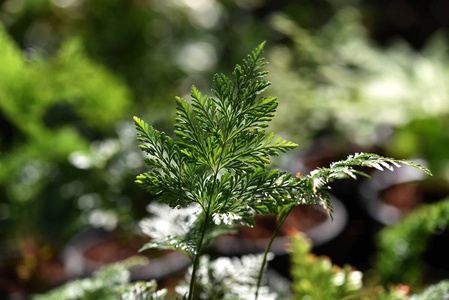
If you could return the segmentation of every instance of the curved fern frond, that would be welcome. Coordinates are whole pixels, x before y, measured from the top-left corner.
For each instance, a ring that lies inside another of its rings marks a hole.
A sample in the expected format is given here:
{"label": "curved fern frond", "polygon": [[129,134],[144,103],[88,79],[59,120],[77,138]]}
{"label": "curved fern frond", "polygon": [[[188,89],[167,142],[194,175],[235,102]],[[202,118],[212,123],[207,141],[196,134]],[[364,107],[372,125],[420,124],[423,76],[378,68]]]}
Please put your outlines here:
{"label": "curved fern frond", "polygon": [[311,172],[308,177],[312,182],[314,191],[321,189],[336,179],[351,178],[356,179],[358,175],[369,177],[369,175],[362,171],[354,168],[355,167],[365,167],[374,168],[382,171],[385,169],[393,171],[394,167],[399,167],[402,165],[406,165],[414,167],[424,172],[429,175],[431,175],[430,170],[423,166],[407,160],[402,160],[380,156],[380,155],[369,153],[357,153],[353,155],[349,155],[347,159],[332,163],[329,168],[319,168]]}

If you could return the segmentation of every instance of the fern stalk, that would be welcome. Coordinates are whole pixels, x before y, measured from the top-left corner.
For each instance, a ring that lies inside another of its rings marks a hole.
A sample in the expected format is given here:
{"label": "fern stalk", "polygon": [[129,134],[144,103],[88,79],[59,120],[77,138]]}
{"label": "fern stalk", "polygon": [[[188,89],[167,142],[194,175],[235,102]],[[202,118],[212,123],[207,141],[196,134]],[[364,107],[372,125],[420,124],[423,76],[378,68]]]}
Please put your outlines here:
{"label": "fern stalk", "polygon": [[255,295],[255,300],[259,299],[258,298],[260,288],[263,276],[267,263],[268,254],[269,254],[272,245],[279,232],[281,227],[291,211],[295,206],[295,204],[290,204],[284,208],[282,213],[281,213],[280,217],[276,218],[277,222],[277,224],[268,244],[266,247],[264,252],[262,264],[261,264],[259,273],[257,281],[257,285]]}
{"label": "fern stalk", "polygon": [[201,236],[198,242],[197,247],[197,253],[194,258],[193,266],[190,283],[189,288],[188,300],[193,300],[194,298],[196,282],[196,274],[199,267],[200,259],[203,246],[203,243],[205,235],[207,229],[207,225],[209,221],[209,217],[207,212],[203,228],[202,226]]}

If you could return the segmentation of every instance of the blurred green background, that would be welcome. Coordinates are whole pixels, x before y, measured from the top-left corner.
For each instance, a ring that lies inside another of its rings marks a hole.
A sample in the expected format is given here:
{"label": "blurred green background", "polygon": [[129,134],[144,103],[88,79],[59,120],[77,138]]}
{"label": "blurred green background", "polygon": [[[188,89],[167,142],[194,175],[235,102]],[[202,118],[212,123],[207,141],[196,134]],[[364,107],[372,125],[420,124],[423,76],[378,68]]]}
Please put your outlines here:
{"label": "blurred green background", "polygon": [[267,41],[266,52],[272,85],[268,92],[279,98],[279,108],[271,129],[281,136],[299,143],[299,150],[278,165],[309,154],[337,157],[344,156],[354,151],[373,151],[394,157],[425,159],[439,182],[449,183],[449,54],[448,50],[449,2],[445,0],[420,1],[388,0],[291,1],[252,0],[5,0],[0,5],[0,295],[16,295],[17,299],[29,293],[42,292],[64,280],[63,266],[59,260],[62,249],[75,234],[89,227],[136,232],[136,223],[147,214],[145,207],[153,199],[134,185],[134,176],[143,170],[142,159],[135,142],[132,116],[137,115],[160,130],[170,131],[175,114],[175,95],[187,98],[191,84],[206,92],[210,87],[212,75],[217,72],[229,73],[237,62],[263,41]]}

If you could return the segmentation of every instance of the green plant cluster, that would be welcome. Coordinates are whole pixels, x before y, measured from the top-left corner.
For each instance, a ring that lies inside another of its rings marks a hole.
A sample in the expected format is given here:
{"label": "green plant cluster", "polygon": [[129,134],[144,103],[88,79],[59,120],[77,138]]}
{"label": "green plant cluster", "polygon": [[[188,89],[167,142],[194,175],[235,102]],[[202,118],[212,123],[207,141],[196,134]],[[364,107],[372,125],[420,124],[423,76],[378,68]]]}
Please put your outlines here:
{"label": "green plant cluster", "polygon": [[292,290],[294,295],[294,299],[312,299],[310,300],[320,299],[339,300],[353,294],[362,288],[362,275],[361,271],[353,270],[351,266],[347,265],[341,268],[332,264],[328,257],[321,257],[311,254],[312,244],[303,234],[297,234],[291,237],[291,244],[289,250],[291,259]]}
{"label": "green plant cluster", "polygon": [[[112,134],[109,128],[114,128],[115,122],[122,117],[123,112],[129,109],[131,93],[121,80],[87,57],[78,41],[72,40],[66,42],[55,57],[48,59],[38,54],[24,54],[6,33],[4,28],[0,25],[0,63],[2,67],[0,71],[0,111],[3,122],[1,140],[1,156],[0,183],[2,196],[7,202],[2,204],[8,213],[1,217],[2,221],[11,222],[19,226],[26,226],[25,231],[36,227],[47,233],[45,224],[26,224],[37,219],[44,206],[52,205],[58,213],[65,214],[65,218],[73,220],[74,215],[68,215],[72,210],[70,201],[60,201],[49,203],[55,199],[48,189],[51,184],[57,182],[61,187],[77,180],[63,177],[71,175],[63,169],[67,166],[68,159],[82,168],[76,154],[82,152],[91,152],[90,143],[97,136],[107,136]],[[62,198],[70,198],[72,192],[67,192]],[[50,215],[42,218],[58,220]],[[60,224],[55,227],[71,226],[69,224]],[[109,88],[101,90],[101,86]],[[59,172],[65,174],[58,177]],[[99,158],[96,163],[102,163]]]}
{"label": "green plant cluster", "polygon": [[[40,160],[44,164],[50,160],[65,160],[70,153],[88,148],[90,140],[82,134],[87,129],[105,133],[129,107],[131,94],[121,81],[85,55],[79,42],[72,40],[63,45],[54,59],[48,60],[41,56],[30,54],[28,59],[6,33],[3,27],[0,27],[0,40],[2,45],[0,56],[2,68],[0,74],[0,87],[2,91],[0,105],[1,112],[6,122],[10,135],[2,135],[3,154],[1,180],[11,180],[10,184],[12,196],[21,202],[26,202],[34,196],[24,186],[30,185],[40,178],[30,178],[31,183],[16,187],[13,179],[17,179],[18,173],[27,162]],[[78,129],[73,123],[88,127]],[[108,89],[102,90],[98,86],[108,86]],[[106,97],[110,102],[105,102]],[[20,151],[15,151],[20,146]]]}
{"label": "green plant cluster", "polygon": [[142,265],[147,263],[146,259],[139,257],[133,257],[119,263],[109,265],[98,270],[92,277],[73,281],[60,287],[55,289],[47,294],[37,295],[32,298],[34,300],[59,300],[63,299],[68,300],[99,300],[97,299],[106,300],[162,300],[167,293],[164,289],[157,291],[157,285],[155,281],[129,283],[130,279],[130,268]]}
{"label": "green plant cluster", "polygon": [[378,242],[377,257],[375,267],[376,273],[378,273],[384,284],[389,283],[406,283],[412,286],[417,286],[422,283],[422,274],[423,266],[421,262],[423,254],[427,247],[429,240],[435,232],[446,230],[449,225],[449,203],[448,199],[444,199],[436,203],[425,205],[412,212],[403,219],[395,226],[385,228],[380,232]]}
{"label": "green plant cluster", "polygon": [[[292,299],[304,299],[317,300],[321,299],[350,300],[354,299],[369,300],[435,300],[446,299],[449,294],[449,288],[448,281],[444,280],[428,287],[419,293],[410,295],[410,289],[417,283],[408,281],[404,277],[402,283],[390,281],[386,278],[382,277],[386,274],[380,273],[377,275],[386,280],[383,285],[372,284],[369,278],[364,280],[361,272],[347,265],[342,268],[332,264],[329,258],[324,256],[319,257],[311,253],[311,243],[304,234],[299,233],[291,236],[291,246],[289,250],[291,261],[291,271],[292,277],[291,288],[294,294]],[[394,230],[403,232],[407,230],[406,222],[402,222],[388,229],[390,232]],[[421,209],[420,212],[416,212],[415,216],[424,217],[427,213],[426,209]],[[402,274],[407,274],[413,270],[408,269],[402,269]],[[395,265],[395,269],[403,267],[400,263]],[[394,250],[394,245],[391,245],[387,247]],[[409,232],[408,236],[415,236],[415,234]],[[426,242],[422,241],[423,248],[426,246]],[[389,255],[394,255],[390,251]],[[399,240],[400,235],[396,236]]]}
{"label": "green plant cluster", "polygon": [[[447,71],[449,67],[447,53],[448,43],[444,32],[436,32],[419,52],[415,51],[405,41],[395,40],[386,47],[379,47],[371,37],[368,29],[365,25],[361,10],[351,6],[337,8],[335,14],[318,28],[307,28],[294,17],[285,12],[274,13],[270,21],[272,28],[283,35],[291,42],[292,46],[276,45],[270,49],[267,56],[272,62],[270,69],[270,79],[275,93],[286,100],[286,105],[281,107],[278,118],[273,119],[273,128],[287,136],[296,140],[308,142],[319,132],[330,132],[350,142],[365,146],[382,144],[386,137],[386,129],[399,130],[392,133],[392,144],[386,146],[391,154],[400,157],[414,157],[424,155],[430,159],[440,158],[438,162],[432,162],[431,167],[438,174],[447,164],[442,152],[447,156],[447,152],[439,147],[432,147],[428,144],[438,140],[448,140],[444,131],[438,129],[445,125],[449,111],[449,99],[445,91],[449,79]],[[296,114],[288,114],[293,108]]]}
{"label": "green plant cluster", "polygon": [[[4,27],[0,26],[0,157],[0,239],[5,242],[0,251],[2,273],[8,268],[14,268],[7,278],[18,278],[19,284],[29,285],[38,290],[44,286],[47,279],[38,270],[40,265],[58,260],[58,254],[71,237],[89,225],[110,229],[115,228],[119,222],[133,223],[133,204],[127,197],[134,194],[125,192],[137,169],[142,163],[138,155],[133,164],[131,152],[135,152],[132,138],[126,140],[126,125],[117,122],[125,117],[131,106],[132,93],[123,81],[102,65],[88,57],[80,40],[71,38],[63,43],[55,55],[49,56],[37,51],[23,51],[12,39]],[[0,289],[9,288],[6,282]]]}

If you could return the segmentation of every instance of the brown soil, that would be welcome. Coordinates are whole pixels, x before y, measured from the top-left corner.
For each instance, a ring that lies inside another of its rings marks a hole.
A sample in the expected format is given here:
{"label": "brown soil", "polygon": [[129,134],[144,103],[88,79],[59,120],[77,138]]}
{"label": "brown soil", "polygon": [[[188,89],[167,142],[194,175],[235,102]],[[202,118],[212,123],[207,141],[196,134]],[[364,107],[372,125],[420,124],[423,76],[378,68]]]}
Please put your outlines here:
{"label": "brown soil", "polygon": [[391,187],[382,192],[380,197],[382,201],[386,203],[395,207],[404,213],[407,213],[415,209],[422,203],[423,199],[423,191],[417,184],[409,183],[403,183]]}
{"label": "brown soil", "polygon": [[106,264],[117,262],[139,254],[138,250],[139,250],[146,241],[143,242],[141,238],[129,239],[130,238],[123,239],[119,239],[112,237],[90,247],[84,252],[84,256],[88,259],[99,263]]}
{"label": "brown soil", "polygon": [[[313,206],[296,206],[291,212],[285,221],[279,232],[279,236],[286,236],[293,230],[305,232],[323,222],[327,219],[327,215],[317,208]],[[266,215],[262,216],[256,216],[255,219],[256,226],[254,228],[246,227],[241,227],[237,235],[239,237],[254,238],[252,239],[261,238],[270,238],[275,230],[276,222],[274,215]]]}

